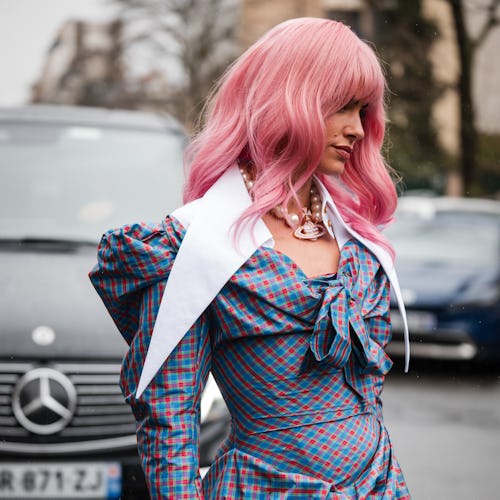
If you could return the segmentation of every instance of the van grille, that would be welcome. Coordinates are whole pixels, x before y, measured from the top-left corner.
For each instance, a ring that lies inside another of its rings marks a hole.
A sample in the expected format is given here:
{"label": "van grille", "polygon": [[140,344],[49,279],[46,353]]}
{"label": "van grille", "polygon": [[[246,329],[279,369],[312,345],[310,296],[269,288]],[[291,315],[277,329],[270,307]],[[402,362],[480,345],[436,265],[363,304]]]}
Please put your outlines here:
{"label": "van grille", "polygon": [[28,431],[18,421],[12,407],[14,390],[20,378],[31,370],[43,366],[35,363],[0,363],[0,451],[6,447],[12,448],[9,444],[20,443],[31,444],[43,451],[38,445],[88,442],[98,440],[126,437],[129,445],[134,442],[129,438],[135,435],[135,422],[129,406],[125,402],[118,385],[120,369],[120,365],[115,363],[52,363],[43,367],[54,369],[67,376],[76,389],[76,406],[73,418],[63,429],[54,434],[42,435]]}

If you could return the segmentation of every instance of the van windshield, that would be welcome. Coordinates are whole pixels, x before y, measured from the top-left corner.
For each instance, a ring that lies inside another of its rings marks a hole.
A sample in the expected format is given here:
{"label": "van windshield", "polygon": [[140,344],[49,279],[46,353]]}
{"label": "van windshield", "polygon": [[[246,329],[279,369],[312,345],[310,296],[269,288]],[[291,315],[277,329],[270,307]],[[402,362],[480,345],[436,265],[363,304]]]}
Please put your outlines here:
{"label": "van windshield", "polygon": [[163,131],[124,128],[26,123],[0,123],[0,238],[47,238],[71,240],[97,241],[105,230],[135,221],[159,221],[174,208],[180,205],[183,176],[182,157],[184,138],[180,133]]}

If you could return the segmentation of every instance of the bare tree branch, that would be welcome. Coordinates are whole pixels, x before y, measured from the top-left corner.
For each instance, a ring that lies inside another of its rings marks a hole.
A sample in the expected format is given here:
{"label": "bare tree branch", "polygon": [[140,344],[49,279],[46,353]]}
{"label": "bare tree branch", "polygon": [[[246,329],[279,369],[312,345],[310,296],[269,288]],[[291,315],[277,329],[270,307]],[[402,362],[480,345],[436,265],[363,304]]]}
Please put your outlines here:
{"label": "bare tree branch", "polygon": [[488,14],[486,19],[478,35],[475,39],[471,39],[471,43],[474,49],[482,45],[482,44],[494,27],[500,24],[500,15],[497,11],[500,4],[500,0],[492,0],[490,4],[486,7]]}
{"label": "bare tree branch", "polygon": [[183,78],[183,87],[170,89],[175,93],[176,115],[188,125],[200,109],[214,82],[224,68],[236,54],[235,27],[236,16],[239,0],[108,0],[108,2],[118,6],[122,20],[127,27],[125,41],[128,47],[135,45],[149,48],[156,56],[159,67],[164,66],[175,57],[180,65]]}

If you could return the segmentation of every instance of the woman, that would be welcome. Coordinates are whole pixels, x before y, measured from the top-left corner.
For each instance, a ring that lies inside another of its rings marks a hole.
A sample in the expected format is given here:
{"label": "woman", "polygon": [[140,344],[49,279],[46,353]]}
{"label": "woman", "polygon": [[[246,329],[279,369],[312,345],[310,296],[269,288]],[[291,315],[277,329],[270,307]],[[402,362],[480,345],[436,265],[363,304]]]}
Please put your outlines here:
{"label": "woman", "polygon": [[[344,25],[335,21],[305,18],[279,24],[245,52],[227,71],[211,99],[204,127],[187,151],[188,173],[184,205],[158,225],[138,224],[105,233],[100,246],[98,263],[90,277],[130,348],[122,367],[121,386],[137,420],[138,445],[152,498],[177,499],[319,499],[410,498],[382,419],[380,398],[384,378],[392,363],[383,350],[390,337],[389,288],[392,283],[404,318],[404,311],[392,262],[393,251],[378,229],[390,222],[396,203],[396,192],[380,152],[384,134],[384,77],[374,52]],[[200,396],[211,369],[232,415],[232,431],[202,483],[198,470],[198,443]]]}

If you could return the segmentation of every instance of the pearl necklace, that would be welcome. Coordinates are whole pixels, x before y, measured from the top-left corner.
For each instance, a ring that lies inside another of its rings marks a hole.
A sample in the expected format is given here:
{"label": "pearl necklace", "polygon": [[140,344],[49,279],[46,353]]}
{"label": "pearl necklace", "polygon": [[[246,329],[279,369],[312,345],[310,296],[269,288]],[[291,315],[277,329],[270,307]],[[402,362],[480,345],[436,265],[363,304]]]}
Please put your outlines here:
{"label": "pearl necklace", "polygon": [[[302,207],[302,215],[295,213],[289,213],[286,207],[279,205],[272,209],[270,213],[278,219],[283,220],[290,228],[294,230],[293,235],[297,238],[303,240],[315,241],[326,233],[321,214],[321,198],[314,182],[310,189],[310,207]],[[250,193],[254,183],[247,169],[240,164],[240,172],[245,183],[247,190]]]}

